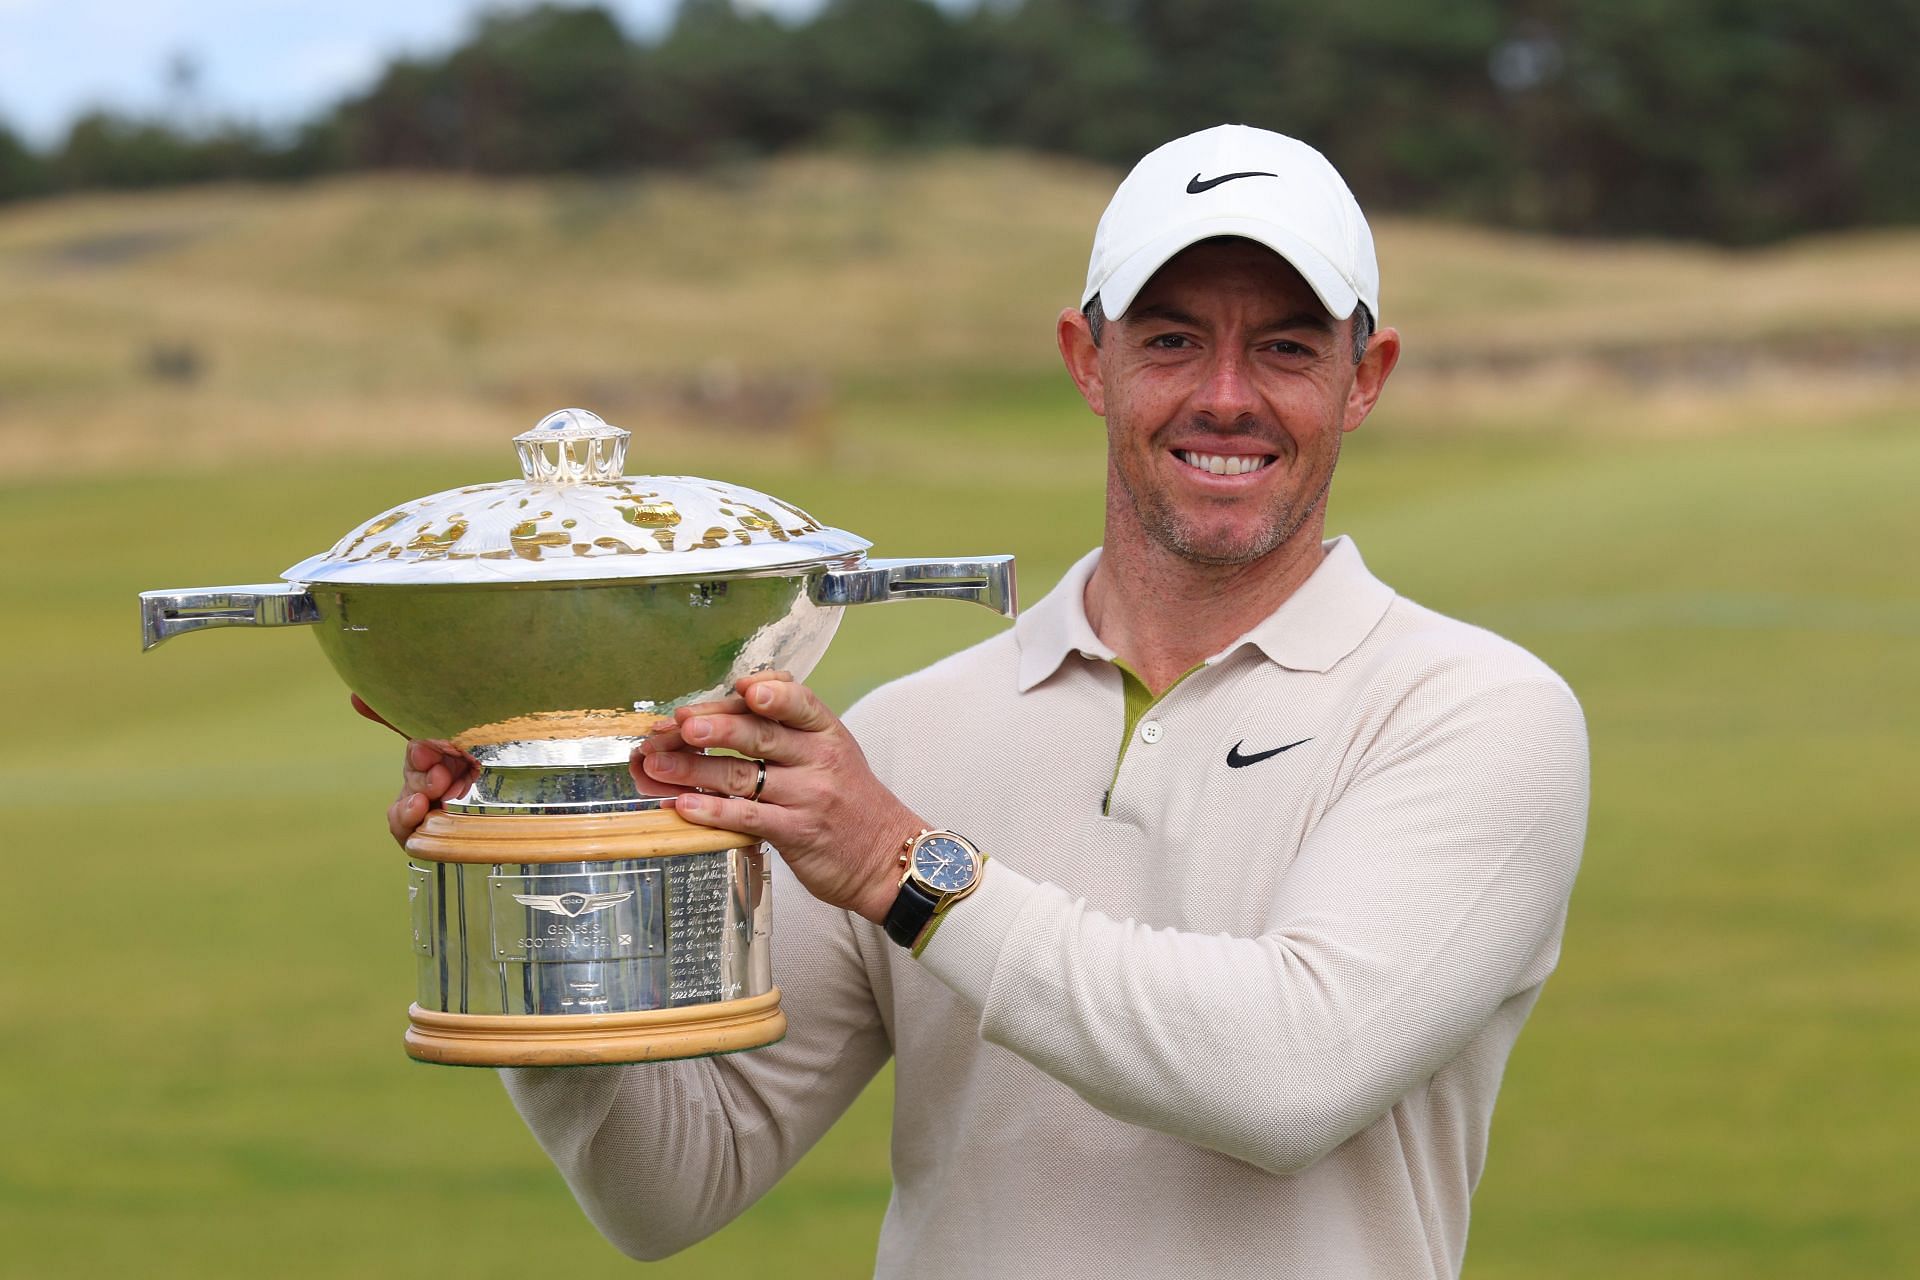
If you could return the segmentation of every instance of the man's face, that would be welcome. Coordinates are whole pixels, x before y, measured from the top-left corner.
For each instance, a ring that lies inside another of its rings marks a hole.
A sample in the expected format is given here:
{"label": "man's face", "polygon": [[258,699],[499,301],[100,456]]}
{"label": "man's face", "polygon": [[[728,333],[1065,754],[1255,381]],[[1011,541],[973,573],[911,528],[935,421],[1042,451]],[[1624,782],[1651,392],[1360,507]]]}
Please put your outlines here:
{"label": "man's face", "polygon": [[[1224,566],[1248,564],[1301,537],[1320,538],[1323,502],[1338,458],[1341,436],[1363,421],[1398,353],[1397,334],[1378,334],[1365,362],[1353,364],[1350,322],[1332,319],[1301,276],[1277,254],[1246,240],[1213,240],[1194,245],[1167,262],[1138,294],[1125,316],[1110,321],[1096,349],[1072,310],[1061,317],[1061,348],[1089,406],[1106,417],[1109,442],[1109,542],[1132,531],[1188,562]],[[1133,529],[1112,529],[1114,521],[1132,522]]]}

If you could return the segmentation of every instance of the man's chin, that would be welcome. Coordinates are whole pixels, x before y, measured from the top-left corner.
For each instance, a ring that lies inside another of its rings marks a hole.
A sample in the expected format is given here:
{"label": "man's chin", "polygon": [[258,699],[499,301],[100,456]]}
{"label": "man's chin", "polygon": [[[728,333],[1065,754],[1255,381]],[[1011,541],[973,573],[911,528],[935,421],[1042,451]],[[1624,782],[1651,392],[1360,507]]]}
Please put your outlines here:
{"label": "man's chin", "polygon": [[1194,567],[1229,570],[1259,563],[1287,544],[1301,529],[1312,510],[1302,512],[1291,502],[1275,505],[1257,513],[1243,508],[1236,512],[1184,510],[1158,493],[1144,498],[1129,488],[1122,488],[1131,501],[1133,519],[1150,544]]}
{"label": "man's chin", "polygon": [[1178,557],[1194,565],[1215,568],[1236,568],[1258,563],[1285,544],[1285,530],[1269,528],[1251,532],[1241,531],[1229,532],[1174,527],[1163,530],[1156,541]]}

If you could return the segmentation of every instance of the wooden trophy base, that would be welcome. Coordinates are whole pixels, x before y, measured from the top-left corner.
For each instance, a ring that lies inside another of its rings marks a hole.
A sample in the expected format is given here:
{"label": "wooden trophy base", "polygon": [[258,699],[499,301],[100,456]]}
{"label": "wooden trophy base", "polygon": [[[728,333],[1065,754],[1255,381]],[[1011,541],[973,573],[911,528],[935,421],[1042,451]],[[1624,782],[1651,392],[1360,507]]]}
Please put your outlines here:
{"label": "wooden trophy base", "polygon": [[413,1004],[405,1040],[410,1058],[445,1065],[501,1067],[549,1067],[674,1060],[733,1052],[765,1046],[784,1037],[787,1023],[777,988],[763,995],[693,1007],[618,1014],[546,1016],[490,1016],[441,1013]]}
{"label": "wooden trophy base", "polygon": [[[437,1064],[490,1067],[549,1067],[674,1060],[762,1047],[783,1038],[787,1027],[777,987],[756,995],[660,1009],[582,1014],[483,1014],[448,1012],[415,1004],[410,1007],[405,1049],[413,1059]],[[582,815],[473,815],[433,812],[406,844],[415,861],[461,864],[531,864],[611,862],[716,852],[755,846],[758,838],[691,824],[669,809],[634,813]]]}
{"label": "wooden trophy base", "polygon": [[627,813],[572,815],[476,815],[434,811],[406,842],[406,850],[418,859],[456,863],[540,863],[623,860],[745,848],[759,843],[756,837],[690,823],[670,809]]}

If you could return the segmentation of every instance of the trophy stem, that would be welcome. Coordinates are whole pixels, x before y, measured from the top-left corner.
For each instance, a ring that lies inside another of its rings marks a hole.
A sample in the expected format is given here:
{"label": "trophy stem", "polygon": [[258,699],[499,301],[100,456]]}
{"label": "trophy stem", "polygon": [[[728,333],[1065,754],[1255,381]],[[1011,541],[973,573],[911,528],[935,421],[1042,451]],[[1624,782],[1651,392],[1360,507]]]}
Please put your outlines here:
{"label": "trophy stem", "polygon": [[443,804],[447,813],[485,816],[632,813],[661,810],[667,801],[662,797],[645,795],[638,790],[624,755],[617,762],[507,765],[483,762],[467,792]]}

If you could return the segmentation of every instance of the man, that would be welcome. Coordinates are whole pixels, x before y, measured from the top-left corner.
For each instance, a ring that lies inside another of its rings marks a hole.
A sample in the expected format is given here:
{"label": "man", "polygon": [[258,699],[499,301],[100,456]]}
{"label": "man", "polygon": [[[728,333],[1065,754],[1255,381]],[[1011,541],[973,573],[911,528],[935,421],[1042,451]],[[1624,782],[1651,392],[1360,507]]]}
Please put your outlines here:
{"label": "man", "polygon": [[[1009,632],[872,694],[840,722],[804,686],[776,675],[744,682],[730,700],[685,710],[635,758],[689,820],[760,834],[782,853],[776,969],[793,1030],[782,1044],[735,1057],[662,1065],[505,1073],[510,1094],[596,1224],[626,1251],[660,1257],[717,1229],[772,1184],[838,1116],[891,1053],[897,1062],[892,1195],[878,1249],[881,1276],[1457,1275],[1499,1077],[1518,1030],[1554,963],[1584,829],[1587,754],[1578,704],[1552,672],[1507,642],[1404,601],[1369,574],[1350,540],[1322,541],[1324,502],[1343,436],[1367,418],[1399,356],[1396,331],[1371,332],[1379,285],[1369,228],[1336,171],[1304,143],[1227,125],[1166,144],[1135,167],[1099,224],[1083,306],[1061,313],[1057,339],[1068,370],[1110,437],[1105,540]],[[391,825],[402,839],[455,780],[435,753],[415,743]],[[921,874],[902,886],[903,844]]]}

